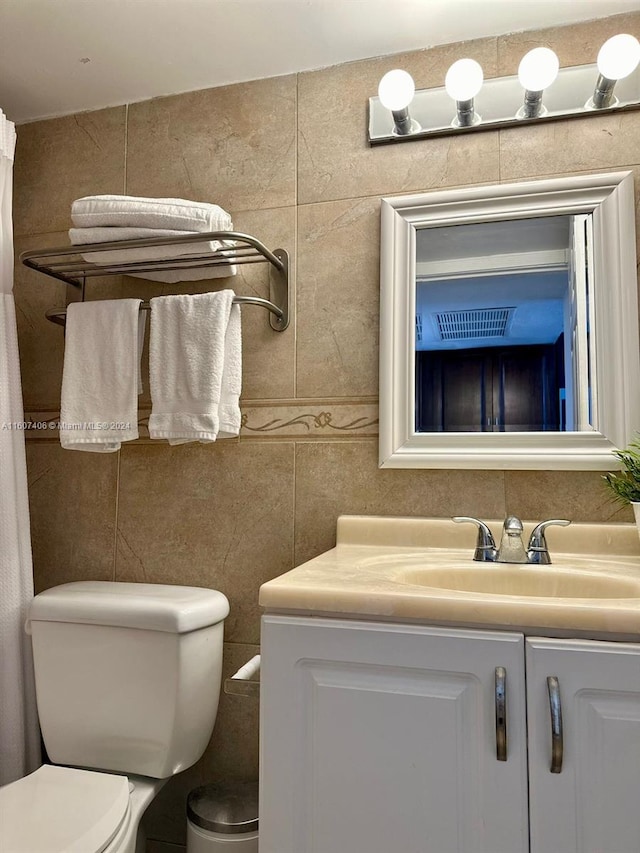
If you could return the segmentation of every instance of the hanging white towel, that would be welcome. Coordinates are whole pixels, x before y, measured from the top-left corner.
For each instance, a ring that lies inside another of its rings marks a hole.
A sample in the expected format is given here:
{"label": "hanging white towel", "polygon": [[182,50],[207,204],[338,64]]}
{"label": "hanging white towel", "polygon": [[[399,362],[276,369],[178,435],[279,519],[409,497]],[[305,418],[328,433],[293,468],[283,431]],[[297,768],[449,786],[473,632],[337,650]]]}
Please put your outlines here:
{"label": "hanging white towel", "polygon": [[149,428],[151,438],[167,439],[171,445],[194,441],[211,442],[219,438],[237,436],[240,428],[241,352],[240,307],[233,304],[234,293],[230,289],[214,293],[157,297],[151,300],[150,361],[150,378],[152,405]]}
{"label": "hanging white towel", "polygon": [[81,198],[73,202],[71,216],[74,226],[78,228],[85,227],[120,226],[202,232],[226,230],[230,230],[232,226],[230,215],[217,205],[180,199],[163,198],[132,197],[121,195],[100,195]]}
{"label": "hanging white towel", "polygon": [[137,409],[137,397],[141,390],[140,359],[144,334],[145,312],[140,311],[141,299],[123,299],[108,301],[95,301],[70,304],[67,309],[64,364],[62,385],[60,439],[64,449],[107,453],[119,450],[122,442],[138,438]]}
{"label": "hanging white towel", "polygon": [[231,310],[225,338],[225,348],[219,411],[219,427],[218,438],[236,437],[239,433],[241,416],[239,402],[241,391],[242,369],[241,316],[239,304],[233,304]]}

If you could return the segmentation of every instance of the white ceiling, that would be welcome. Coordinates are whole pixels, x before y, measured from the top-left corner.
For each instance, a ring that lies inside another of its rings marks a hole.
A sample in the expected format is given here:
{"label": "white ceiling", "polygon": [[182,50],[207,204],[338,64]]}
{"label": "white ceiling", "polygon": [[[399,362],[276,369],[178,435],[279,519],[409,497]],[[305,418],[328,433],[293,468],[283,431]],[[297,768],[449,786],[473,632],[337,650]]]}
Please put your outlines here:
{"label": "white ceiling", "polygon": [[433,228],[418,228],[416,235],[416,259],[418,263],[425,262],[431,263],[446,260],[450,260],[530,253],[551,252],[570,248],[570,231],[572,216],[537,217],[527,219],[457,225]]}
{"label": "white ceiling", "polygon": [[0,105],[11,119],[19,122],[147,99],[152,97],[329,66],[341,62],[485,36],[591,19],[639,9],[640,0],[0,0]]}
{"label": "white ceiling", "polygon": [[[416,282],[416,313],[422,320],[422,341],[415,348],[427,350],[464,349],[471,347],[554,343],[564,328],[564,301],[567,295],[569,282],[565,255],[570,246],[571,215],[418,229],[416,239],[418,273],[437,275],[443,261],[454,259],[456,268],[460,270],[465,259],[477,260],[484,273],[482,277],[468,276]],[[461,341],[441,340],[434,315],[441,312],[507,307],[515,309],[506,336]],[[510,258],[508,274],[497,269],[495,262],[499,258]],[[554,272],[543,268],[553,259]],[[557,254],[564,258],[558,269]]]}
{"label": "white ceiling", "polygon": [[[470,277],[454,281],[419,282],[416,289],[416,314],[421,318],[422,330],[422,340],[416,343],[416,349],[433,351],[507,345],[546,344],[554,343],[564,328],[564,302],[568,293],[568,275],[566,271],[538,272],[479,278]],[[508,307],[515,310],[506,336],[458,341],[441,339],[435,318],[436,313],[500,307]]]}

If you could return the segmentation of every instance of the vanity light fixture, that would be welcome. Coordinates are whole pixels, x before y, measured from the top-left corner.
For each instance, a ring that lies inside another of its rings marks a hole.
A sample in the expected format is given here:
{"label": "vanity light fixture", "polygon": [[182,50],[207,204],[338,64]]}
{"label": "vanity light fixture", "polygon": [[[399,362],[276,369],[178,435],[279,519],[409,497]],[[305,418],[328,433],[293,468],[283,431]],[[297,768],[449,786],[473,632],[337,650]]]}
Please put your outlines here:
{"label": "vanity light fixture", "polygon": [[[584,117],[607,111],[640,110],[640,41],[631,34],[618,34],[602,44],[596,64],[559,68],[558,57],[547,47],[534,48],[523,57],[515,76],[484,79],[481,65],[471,58],[457,60],[447,71],[444,88],[416,89],[412,77],[400,68],[386,73],[380,82],[378,97],[369,98],[369,119],[368,138],[371,145],[407,141],[439,136],[524,125],[561,119]],[[453,120],[451,98],[456,104]]]}

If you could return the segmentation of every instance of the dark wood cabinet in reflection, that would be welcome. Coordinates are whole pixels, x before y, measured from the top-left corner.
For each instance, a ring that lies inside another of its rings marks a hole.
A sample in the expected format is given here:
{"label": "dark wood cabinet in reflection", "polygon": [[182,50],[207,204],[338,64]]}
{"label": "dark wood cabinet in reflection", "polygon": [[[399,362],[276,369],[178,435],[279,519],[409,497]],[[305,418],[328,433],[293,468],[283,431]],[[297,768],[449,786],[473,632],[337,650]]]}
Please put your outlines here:
{"label": "dark wood cabinet in reflection", "polygon": [[561,397],[565,385],[562,335],[556,344],[508,347],[493,347],[459,350],[422,351],[416,352],[416,431],[421,432],[543,431],[564,429]]}

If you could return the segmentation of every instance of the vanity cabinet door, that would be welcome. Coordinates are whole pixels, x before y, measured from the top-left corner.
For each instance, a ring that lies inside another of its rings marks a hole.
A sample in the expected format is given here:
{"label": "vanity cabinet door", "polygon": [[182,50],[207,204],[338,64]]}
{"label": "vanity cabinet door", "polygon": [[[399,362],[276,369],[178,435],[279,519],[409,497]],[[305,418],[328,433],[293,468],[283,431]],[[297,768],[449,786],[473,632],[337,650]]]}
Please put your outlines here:
{"label": "vanity cabinet door", "polygon": [[[569,641],[531,638],[526,644],[529,740],[531,853],[640,853],[640,645],[586,641]],[[548,676],[557,677],[562,711],[563,754],[561,772],[551,773],[551,723],[547,680]]]}
{"label": "vanity cabinet door", "polygon": [[[313,618],[264,616],[262,633],[260,853],[525,853],[528,849],[524,660],[524,637],[516,634]],[[507,761],[496,760],[495,667],[505,667],[507,691]]]}

